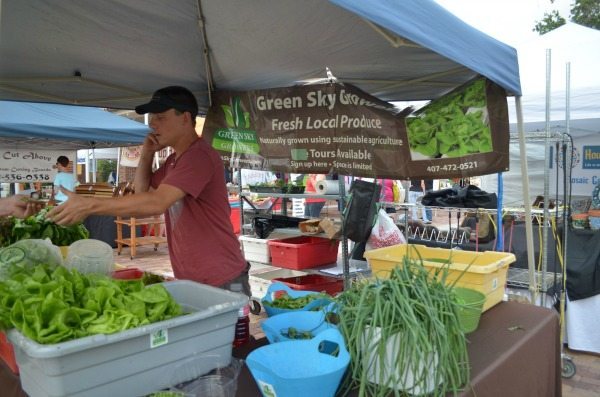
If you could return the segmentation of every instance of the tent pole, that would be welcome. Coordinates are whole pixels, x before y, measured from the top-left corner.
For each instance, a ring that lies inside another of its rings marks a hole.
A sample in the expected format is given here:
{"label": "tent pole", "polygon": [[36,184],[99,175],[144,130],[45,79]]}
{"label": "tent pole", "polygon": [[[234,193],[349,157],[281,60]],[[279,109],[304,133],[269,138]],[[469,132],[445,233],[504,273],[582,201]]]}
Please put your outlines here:
{"label": "tent pole", "polygon": [[516,96],[515,100],[517,120],[517,127],[519,138],[520,157],[523,188],[523,192],[525,212],[525,222],[529,279],[529,286],[531,302],[535,304],[536,300],[537,288],[535,274],[533,239],[533,234],[531,212],[531,205],[529,191],[529,184],[528,173],[527,156],[524,132],[521,96]]}
{"label": "tent pole", "polygon": [[504,252],[504,243],[503,220],[502,212],[503,202],[503,173],[499,171],[497,175],[498,187],[498,191],[497,214],[497,229],[496,234],[497,238],[496,243],[496,250]]}
{"label": "tent pole", "polygon": [[537,226],[542,228],[543,245],[541,244],[542,253],[541,286],[541,306],[545,306],[547,288],[545,276],[547,271],[548,254],[549,250],[548,227],[548,223],[550,219],[549,207],[550,197],[549,187],[550,175],[550,116],[551,98],[550,94],[551,90],[551,49],[546,49],[546,91],[545,130],[545,146],[544,177],[544,193],[543,224]]}
{"label": "tent pole", "polygon": [[85,165],[85,182],[88,183],[90,182],[89,174],[90,172],[90,150],[88,149],[86,150]]}
{"label": "tent pole", "polygon": [[118,186],[119,182],[120,174],[120,168],[121,154],[122,148],[120,147],[118,148],[117,159],[116,175],[115,182],[114,186]]}
{"label": "tent pole", "polygon": [[210,54],[210,50],[207,37],[204,17],[201,4],[201,0],[197,0],[198,22],[198,26],[202,35],[203,47],[203,51],[206,74],[206,80],[208,93],[208,97],[209,107],[212,106],[212,95],[214,87]]}
{"label": "tent pole", "polygon": [[96,158],[95,149],[96,148],[92,147],[92,158],[93,164],[92,183],[94,183],[95,184],[97,180],[97,162]]}

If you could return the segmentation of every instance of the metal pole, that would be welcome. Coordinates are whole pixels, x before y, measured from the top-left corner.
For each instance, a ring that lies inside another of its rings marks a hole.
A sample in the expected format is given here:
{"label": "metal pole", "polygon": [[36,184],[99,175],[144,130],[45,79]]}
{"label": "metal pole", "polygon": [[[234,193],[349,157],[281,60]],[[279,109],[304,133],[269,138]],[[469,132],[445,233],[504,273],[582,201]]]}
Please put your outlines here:
{"label": "metal pole", "polygon": [[92,157],[93,165],[92,182],[95,183],[96,183],[97,177],[97,162],[95,153],[95,149],[96,148],[92,147]]}
{"label": "metal pole", "polygon": [[542,225],[538,225],[538,227],[543,227],[543,241],[541,279],[541,306],[545,306],[546,294],[547,288],[545,275],[547,270],[547,263],[549,246],[548,235],[549,207],[549,199],[550,195],[549,190],[550,168],[550,132],[551,82],[551,49],[546,49],[546,90],[545,129],[545,155],[544,178],[544,198],[543,221]]}
{"label": "metal pole", "polygon": [[[343,273],[344,291],[350,287],[349,261],[348,246],[348,239],[345,232],[344,227],[344,220],[342,215],[342,253],[343,269]],[[345,177],[341,175],[338,175],[339,193],[340,210],[343,215],[345,206]]]}
{"label": "metal pole", "polygon": [[118,148],[117,159],[117,166],[115,182],[115,186],[118,186],[120,177],[120,168],[121,154],[122,148],[120,147]]}
{"label": "metal pole", "polygon": [[[563,190],[565,195],[563,199],[563,253],[563,286],[566,286],[567,265],[568,223],[568,215],[570,214],[571,178],[572,167],[571,169],[573,148],[571,143],[570,134],[570,62],[566,62],[566,113],[565,117],[566,123],[566,133],[569,138],[567,148],[563,155],[564,160],[563,165],[563,171],[566,177],[563,178],[564,184]],[[566,288],[561,288],[561,314],[564,313],[564,307],[566,299]],[[561,341],[564,341],[564,316],[561,316],[563,320],[563,324],[561,324]]]}
{"label": "metal pole", "polygon": [[527,253],[529,276],[529,288],[531,296],[531,302],[536,302],[537,287],[536,283],[534,257],[533,236],[531,212],[531,205],[529,191],[528,169],[524,131],[522,110],[521,97],[517,96],[515,100],[517,119],[517,127],[519,138],[520,157],[522,178],[523,182],[523,189],[525,216],[525,222],[527,249]]}
{"label": "metal pole", "polygon": [[86,150],[85,165],[85,182],[88,183],[90,182],[90,150],[88,149]]}

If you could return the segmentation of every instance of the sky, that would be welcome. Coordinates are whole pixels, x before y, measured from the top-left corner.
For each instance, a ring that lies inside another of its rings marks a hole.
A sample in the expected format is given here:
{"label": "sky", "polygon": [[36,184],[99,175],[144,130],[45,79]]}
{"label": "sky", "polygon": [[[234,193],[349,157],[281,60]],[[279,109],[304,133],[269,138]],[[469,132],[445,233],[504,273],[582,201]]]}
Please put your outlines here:
{"label": "sky", "polygon": [[506,44],[513,46],[536,37],[537,33],[532,31],[537,21],[541,20],[545,12],[549,12],[555,9],[568,21],[570,5],[575,0],[555,0],[553,4],[548,0],[434,0],[439,4],[468,24]]}

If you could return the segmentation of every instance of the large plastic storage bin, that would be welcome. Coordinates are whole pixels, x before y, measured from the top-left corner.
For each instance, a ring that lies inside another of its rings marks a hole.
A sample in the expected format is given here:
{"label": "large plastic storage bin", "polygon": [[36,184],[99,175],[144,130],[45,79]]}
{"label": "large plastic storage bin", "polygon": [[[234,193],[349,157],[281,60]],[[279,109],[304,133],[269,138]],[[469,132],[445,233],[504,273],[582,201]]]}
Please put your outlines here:
{"label": "large plastic storage bin", "polygon": [[[373,275],[383,278],[387,278],[394,267],[402,264],[405,256],[418,261],[422,260],[425,267],[432,271],[448,266],[449,271],[447,279],[447,283],[452,283],[460,277],[456,286],[473,289],[486,294],[486,300],[482,310],[485,311],[503,300],[504,290],[509,265],[516,261],[515,255],[510,253],[490,251],[480,252],[439,248],[433,248],[422,245],[412,244],[402,244],[368,251],[364,255],[371,268]],[[441,262],[450,261],[449,266]]]}
{"label": "large plastic storage bin", "polygon": [[56,344],[43,345],[35,342],[13,329],[6,334],[14,347],[23,389],[30,397],[51,396],[120,397],[142,396],[170,386],[175,370],[181,361],[193,357],[204,357],[205,361],[196,364],[197,372],[189,377],[199,376],[215,368],[227,366],[230,362],[234,330],[240,308],[247,304],[248,298],[240,294],[186,280],[176,280],[163,284],[188,314],[160,322],[108,335],[96,335]]}
{"label": "large plastic storage bin", "polygon": [[267,244],[269,240],[281,239],[291,237],[289,232],[282,232],[272,231],[266,239],[248,236],[240,236],[239,239],[242,245],[245,259],[251,262],[257,262],[267,264],[271,264],[271,256],[268,244]]}
{"label": "large plastic storage bin", "polygon": [[337,278],[315,274],[309,274],[300,276],[280,278],[274,278],[273,281],[277,281],[287,285],[293,289],[302,291],[307,290],[312,291],[325,292],[333,296],[334,296],[338,293],[343,291],[343,280]]}
{"label": "large plastic storage bin", "polygon": [[335,263],[337,259],[339,240],[331,240],[324,238],[309,236],[296,237],[277,240],[272,240],[268,241],[272,265],[295,270],[304,269],[329,264]]}

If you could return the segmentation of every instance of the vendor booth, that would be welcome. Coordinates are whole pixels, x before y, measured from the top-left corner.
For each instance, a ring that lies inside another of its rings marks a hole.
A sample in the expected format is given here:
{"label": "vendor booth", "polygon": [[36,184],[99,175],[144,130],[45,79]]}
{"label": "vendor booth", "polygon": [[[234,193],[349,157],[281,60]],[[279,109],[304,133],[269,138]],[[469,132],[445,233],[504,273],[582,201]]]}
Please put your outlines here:
{"label": "vendor booth", "polygon": [[[334,95],[349,107],[356,98],[374,114],[392,113],[385,101],[437,99],[478,80],[487,94],[494,91],[504,103],[499,119],[502,128],[481,143],[480,163],[459,165],[459,156],[452,160],[440,157],[438,164],[445,164],[448,176],[454,163],[456,175],[474,175],[477,164],[485,164],[492,173],[507,168],[507,152],[498,153],[499,162],[490,161],[493,150],[508,136],[508,116],[506,113],[506,96],[516,96],[519,103],[521,93],[516,51],[470,27],[432,1],[412,0],[411,1],[380,0],[375,3],[356,0],[269,1],[249,2],[240,0],[218,2],[180,1],[178,3],[144,0],[63,4],[59,2],[45,4],[15,0],[2,1],[0,11],[4,22],[0,26],[1,36],[15,39],[3,41],[0,48],[2,60],[0,99],[42,101],[129,109],[146,100],[158,87],[177,84],[190,88],[196,95],[202,112],[219,110],[216,106],[228,93],[251,92],[259,96],[272,88],[302,90],[308,99],[312,86],[303,84],[319,83],[325,96],[315,97],[315,103],[326,113]],[[532,345],[524,336],[535,337],[535,331],[544,328],[546,335],[539,347],[547,358],[544,373],[536,372],[548,395],[560,395],[560,352],[557,350],[557,316],[533,305],[525,315],[511,304],[502,303],[493,310],[508,311],[502,325],[504,346],[484,354],[469,353],[474,366],[495,370],[493,365],[482,357],[500,356],[510,349],[520,357],[528,356]],[[227,123],[243,130],[248,127],[244,113],[251,111],[234,99],[228,106],[220,108]],[[152,379],[144,375],[148,382],[138,382],[139,392],[152,392],[157,387],[167,387],[163,379]],[[373,164],[377,174],[371,176],[398,176],[378,160]],[[409,144],[388,131],[383,146]],[[430,159],[421,160],[421,171],[433,175],[445,165],[426,166]],[[512,381],[515,371],[494,372],[507,387]],[[369,151],[347,150],[344,155],[350,160],[369,155]],[[272,109],[290,103],[277,94],[270,97]],[[292,161],[307,161],[307,150],[291,152]],[[377,122],[356,116],[357,129],[362,123],[377,129]],[[383,151],[399,162],[390,147],[377,147],[379,159]],[[275,169],[283,165],[267,161],[254,168]],[[235,134],[218,136],[223,150]],[[260,148],[255,135],[251,145],[241,147],[251,152]],[[538,326],[525,322],[526,319],[540,319]],[[327,67],[333,75],[322,81]],[[235,136],[252,137],[249,130]],[[497,335],[492,323],[489,336]],[[485,369],[472,375],[484,377]],[[336,136],[347,139],[342,131]],[[488,382],[481,390],[490,390]],[[338,169],[349,170],[343,163]]]}
{"label": "vendor booth", "polygon": [[[0,101],[0,145],[5,156],[10,152],[19,153],[35,150],[72,153],[68,156],[75,161],[77,150],[138,145],[142,143],[148,131],[148,127],[140,123],[98,108],[58,104],[8,101]],[[99,216],[92,216],[85,220],[85,224],[90,232],[90,237],[102,240],[115,246],[116,228],[113,217]],[[54,157],[48,160],[48,172],[23,173],[21,181],[34,182],[52,182],[55,171],[52,167],[57,159]],[[16,179],[4,179],[3,175],[12,173],[0,173],[0,178],[4,182],[16,182]]]}

